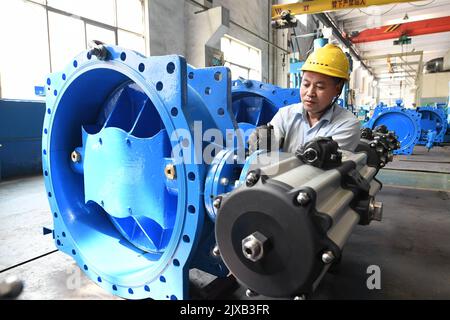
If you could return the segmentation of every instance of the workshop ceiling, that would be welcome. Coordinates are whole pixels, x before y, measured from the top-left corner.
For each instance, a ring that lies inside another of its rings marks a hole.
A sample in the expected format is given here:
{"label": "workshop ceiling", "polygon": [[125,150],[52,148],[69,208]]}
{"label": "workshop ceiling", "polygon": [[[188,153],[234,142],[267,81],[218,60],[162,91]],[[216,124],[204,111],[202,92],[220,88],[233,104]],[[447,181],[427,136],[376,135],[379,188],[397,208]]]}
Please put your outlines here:
{"label": "workshop ceiling", "polygon": [[[415,22],[437,18],[448,17],[450,14],[450,0],[428,0],[369,7],[360,9],[359,8],[329,12],[330,17],[334,19],[340,29],[350,36],[367,29],[375,29],[385,26]],[[422,58],[424,63],[434,58],[443,57],[450,48],[450,31],[433,33],[411,37],[411,44],[395,45],[393,43],[395,39],[381,40],[368,42],[356,43],[354,45],[361,57],[369,57],[410,52],[423,52]],[[376,59],[365,62],[373,71],[376,76],[382,78],[389,73],[389,65],[386,58],[382,59]],[[421,56],[419,55],[412,55],[401,58],[395,57],[389,61],[395,65],[404,64],[408,64],[408,67],[402,68],[408,71],[417,70]]]}

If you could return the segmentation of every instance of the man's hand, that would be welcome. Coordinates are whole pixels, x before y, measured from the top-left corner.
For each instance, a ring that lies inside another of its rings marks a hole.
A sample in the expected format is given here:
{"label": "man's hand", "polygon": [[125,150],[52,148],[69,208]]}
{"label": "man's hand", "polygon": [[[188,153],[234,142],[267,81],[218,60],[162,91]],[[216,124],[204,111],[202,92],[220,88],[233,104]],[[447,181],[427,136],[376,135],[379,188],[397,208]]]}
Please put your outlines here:
{"label": "man's hand", "polygon": [[[276,140],[274,134],[274,130],[273,126],[269,124],[267,125],[263,125],[258,127],[253,131],[249,137],[248,142],[249,155],[253,154],[256,150],[266,150],[271,151],[275,146],[275,142]],[[278,148],[280,146],[277,146],[277,150]]]}

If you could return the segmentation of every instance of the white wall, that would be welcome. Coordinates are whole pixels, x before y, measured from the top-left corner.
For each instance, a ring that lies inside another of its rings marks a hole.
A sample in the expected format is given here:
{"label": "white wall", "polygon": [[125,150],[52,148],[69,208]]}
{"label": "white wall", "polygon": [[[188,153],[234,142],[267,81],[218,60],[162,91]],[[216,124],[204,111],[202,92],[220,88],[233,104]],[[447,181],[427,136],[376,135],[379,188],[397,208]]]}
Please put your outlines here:
{"label": "white wall", "polygon": [[[217,25],[217,20],[205,19],[200,18],[205,13],[198,13],[203,9],[186,0],[148,0],[150,55],[180,54],[187,58],[187,62],[197,67],[202,67],[201,63],[202,59],[198,58],[199,50],[203,50],[201,41],[209,38],[204,34],[206,29],[212,30],[211,24]],[[233,37],[261,50],[262,58],[262,75],[263,81],[269,81],[271,61],[269,61],[269,44],[236,25],[240,25],[265,39],[271,38],[270,21],[270,14],[271,0],[213,0],[213,7],[222,6],[228,10],[230,23],[228,28],[222,28],[222,32],[226,33]],[[209,45],[220,50],[220,38],[219,41],[212,41]]]}
{"label": "white wall", "polygon": [[423,74],[422,81],[422,94],[421,98],[445,97],[449,95],[449,91],[448,84],[450,80],[450,72],[443,72],[439,73],[431,73]]}

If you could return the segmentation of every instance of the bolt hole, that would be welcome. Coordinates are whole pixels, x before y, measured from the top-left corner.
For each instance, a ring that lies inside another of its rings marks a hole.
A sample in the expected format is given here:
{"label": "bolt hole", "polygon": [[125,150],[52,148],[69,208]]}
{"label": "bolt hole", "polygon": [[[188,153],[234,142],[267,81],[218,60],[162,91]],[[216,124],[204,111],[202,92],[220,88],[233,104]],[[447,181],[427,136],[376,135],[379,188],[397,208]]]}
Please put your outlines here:
{"label": "bolt hole", "polygon": [[76,255],[76,252],[73,248],[72,253],[74,255]]}
{"label": "bolt hole", "polygon": [[57,240],[57,244],[58,246],[62,244],[61,243],[60,240]]}
{"label": "bolt hole", "polygon": [[75,59],[73,62],[73,66],[76,68],[78,65],[78,63]]}
{"label": "bolt hole", "polygon": [[214,75],[214,79],[217,81],[221,81],[222,79],[222,73],[220,72],[216,72]]}
{"label": "bolt hole", "polygon": [[145,291],[150,292],[150,290],[149,286],[145,285],[144,288]]}
{"label": "bolt hole", "polygon": [[101,277],[98,277],[97,280],[100,284],[102,281]]}
{"label": "bolt hole", "polygon": [[48,131],[45,127],[44,132],[46,135],[48,132]]}
{"label": "bolt hole", "polygon": [[54,217],[57,218],[58,216],[58,215],[55,211],[54,213]]}
{"label": "bolt hole", "polygon": [[123,61],[127,60],[126,59],[126,53],[124,52],[122,52],[120,56],[120,59]]}
{"label": "bolt hole", "polygon": [[130,287],[128,290],[129,294],[133,294],[134,293],[132,289]]}
{"label": "bolt hole", "polygon": [[88,266],[86,265],[84,265],[84,270],[88,271],[86,270],[88,270]]}
{"label": "bolt hole", "polygon": [[195,78],[194,77],[194,73],[192,72],[191,72],[188,74],[188,78],[191,79]]}
{"label": "bolt hole", "polygon": [[140,72],[143,72],[145,69],[145,65],[142,63],[140,63],[138,68]]}
{"label": "bolt hole", "polygon": [[189,172],[188,174],[188,178],[190,181],[194,181],[196,176],[195,175],[193,172]]}
{"label": "bolt hole", "polygon": [[166,280],[164,276],[160,276],[160,281],[164,283],[166,282]]}
{"label": "bolt hole", "polygon": [[52,196],[51,192],[48,192],[48,197],[52,197]]}
{"label": "bolt hole", "polygon": [[183,239],[184,242],[189,243],[190,241],[190,237],[187,235],[183,235],[182,239]]}
{"label": "bolt hole", "polygon": [[175,117],[175,115],[176,117],[178,113],[178,109],[175,107],[174,106],[171,110],[171,115]]}
{"label": "bolt hole", "polygon": [[217,111],[217,113],[221,116],[225,115],[223,114],[225,113],[223,108],[219,108]]}
{"label": "bolt hole", "polygon": [[114,291],[117,291],[117,286],[115,285],[113,285],[112,288]]}
{"label": "bolt hole", "polygon": [[47,78],[47,82],[46,82],[49,87],[51,84],[51,79],[49,78]]}
{"label": "bolt hole", "polygon": [[178,267],[179,265],[180,267],[180,263],[179,260],[175,259],[173,261],[174,266]]}
{"label": "bolt hole", "polygon": [[205,89],[205,93],[206,95],[210,95],[211,93],[211,88],[210,87],[206,87]]}
{"label": "bolt hole", "polygon": [[51,109],[49,107],[47,110],[48,115],[49,114],[51,114]]}
{"label": "bolt hole", "polygon": [[189,205],[188,207],[188,211],[189,213],[194,214],[196,211],[195,207],[193,205]]}
{"label": "bolt hole", "polygon": [[175,68],[175,64],[173,62],[169,62],[166,67],[167,72],[170,74],[172,74],[174,72]]}
{"label": "bolt hole", "polygon": [[161,91],[163,88],[163,84],[160,80],[156,85],[156,89],[159,91]]}

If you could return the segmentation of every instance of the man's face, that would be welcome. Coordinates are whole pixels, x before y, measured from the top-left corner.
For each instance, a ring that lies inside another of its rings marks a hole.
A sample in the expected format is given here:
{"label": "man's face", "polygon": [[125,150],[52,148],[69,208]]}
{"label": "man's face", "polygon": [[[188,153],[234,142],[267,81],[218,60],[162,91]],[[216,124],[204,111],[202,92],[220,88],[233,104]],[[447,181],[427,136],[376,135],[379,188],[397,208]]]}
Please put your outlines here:
{"label": "man's face", "polygon": [[340,94],[340,90],[341,84],[336,83],[335,79],[332,77],[318,73],[309,71],[305,71],[303,74],[300,91],[302,102],[305,110],[311,114],[322,114],[336,96]]}

